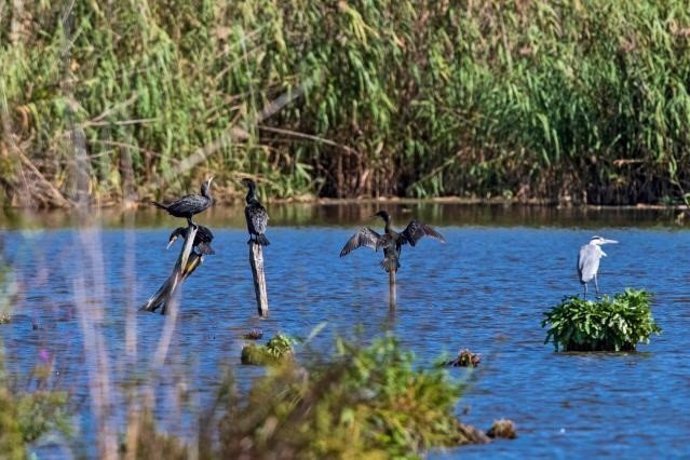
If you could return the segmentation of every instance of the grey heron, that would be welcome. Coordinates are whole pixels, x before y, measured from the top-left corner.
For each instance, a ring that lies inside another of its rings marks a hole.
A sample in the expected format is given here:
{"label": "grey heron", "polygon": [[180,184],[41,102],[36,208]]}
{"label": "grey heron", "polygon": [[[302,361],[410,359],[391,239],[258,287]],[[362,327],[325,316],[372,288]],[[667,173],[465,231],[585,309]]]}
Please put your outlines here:
{"label": "grey heron", "polygon": [[584,298],[587,294],[587,283],[594,279],[596,294],[599,295],[599,290],[597,276],[601,257],[605,257],[607,255],[600,247],[605,244],[618,243],[618,241],[604,238],[595,234],[591,239],[589,243],[582,246],[579,252],[577,266],[579,279],[584,288]]}

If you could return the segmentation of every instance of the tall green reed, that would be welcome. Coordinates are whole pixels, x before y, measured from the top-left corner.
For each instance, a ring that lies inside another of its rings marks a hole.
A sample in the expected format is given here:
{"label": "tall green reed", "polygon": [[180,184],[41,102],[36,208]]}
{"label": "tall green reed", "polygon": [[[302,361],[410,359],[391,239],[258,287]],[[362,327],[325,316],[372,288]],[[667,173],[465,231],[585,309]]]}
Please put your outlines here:
{"label": "tall green reed", "polygon": [[[678,202],[688,199],[689,58],[690,14],[682,1],[621,3],[616,1],[457,2],[370,0],[339,2],[256,0],[223,4],[201,0],[173,0],[151,4],[74,2],[72,9],[41,3],[25,6],[20,34],[12,34],[12,7],[0,19],[0,60],[1,164],[5,194],[14,197],[29,186],[20,180],[34,164],[32,196],[50,206],[60,200],[41,198],[50,184],[67,196],[69,159],[65,152],[69,118],[83,129],[88,142],[92,192],[103,200],[123,200],[127,176],[140,198],[184,189],[211,170],[230,186],[240,172],[258,175],[274,196],[287,197],[308,193],[342,197],[368,195],[511,197],[526,200],[586,202],[600,204]],[[302,91],[301,96],[269,110],[281,96]]]}

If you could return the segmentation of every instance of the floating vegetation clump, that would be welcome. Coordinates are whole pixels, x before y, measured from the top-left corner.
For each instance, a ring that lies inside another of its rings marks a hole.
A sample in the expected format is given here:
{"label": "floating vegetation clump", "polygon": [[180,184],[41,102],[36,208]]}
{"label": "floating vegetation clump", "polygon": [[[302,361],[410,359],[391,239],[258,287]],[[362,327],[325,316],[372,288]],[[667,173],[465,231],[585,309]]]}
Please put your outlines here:
{"label": "floating vegetation clump", "polygon": [[517,431],[514,422],[508,419],[501,419],[494,421],[492,427],[488,430],[487,434],[490,438],[494,438],[515,439],[517,436]]}
{"label": "floating vegetation clump", "polygon": [[544,343],[552,341],[557,352],[561,348],[565,351],[635,351],[637,343],[648,343],[652,334],[659,334],[661,330],[652,317],[650,306],[651,294],[643,290],[628,289],[611,297],[605,296],[596,301],[582,299],[578,297],[566,297],[561,303],[544,314],[545,318],[542,322],[542,327],[550,326]]}
{"label": "floating vegetation clump", "polygon": [[262,338],[263,334],[261,329],[257,328],[254,328],[247,332],[247,333],[243,334],[243,338],[247,340],[258,340]]}
{"label": "floating vegetation clump", "polygon": [[224,391],[226,405],[221,404],[218,409],[223,415],[218,436],[219,451],[207,456],[221,458],[414,458],[430,448],[489,441],[484,433],[460,423],[455,414],[455,408],[464,386],[449,379],[444,369],[436,368],[425,370],[413,365],[413,355],[402,350],[397,340],[387,336],[366,347],[341,341],[336,342],[336,355],[329,357],[317,356],[303,367],[293,360],[282,366],[271,368],[267,375],[254,382],[248,397],[240,399],[230,381]]}
{"label": "floating vegetation clump", "polygon": [[457,358],[444,362],[444,365],[448,366],[457,367],[476,367],[480,364],[481,359],[479,354],[472,353],[469,349],[463,349],[459,351]]}
{"label": "floating vegetation clump", "polygon": [[295,340],[288,336],[283,334],[277,334],[264,345],[249,344],[244,346],[242,350],[241,359],[242,364],[249,365],[268,365],[277,364],[292,357],[293,353],[292,345],[294,344]]}

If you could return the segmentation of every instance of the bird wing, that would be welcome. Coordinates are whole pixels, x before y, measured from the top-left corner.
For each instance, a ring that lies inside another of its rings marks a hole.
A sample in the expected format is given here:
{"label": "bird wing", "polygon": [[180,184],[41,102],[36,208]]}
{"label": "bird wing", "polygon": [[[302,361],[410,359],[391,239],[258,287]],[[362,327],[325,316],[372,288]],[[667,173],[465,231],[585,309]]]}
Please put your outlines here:
{"label": "bird wing", "polygon": [[445,238],[437,231],[428,225],[413,219],[401,234],[403,237],[403,244],[409,243],[413,248],[419,240],[425,235],[436,239],[442,243],[446,242]]}
{"label": "bird wing", "polygon": [[174,202],[167,205],[167,210],[172,213],[179,213],[183,214],[188,213],[193,213],[195,214],[201,212],[209,207],[212,201],[207,198],[199,195],[190,194],[192,195],[186,195]]}
{"label": "bird wing", "polygon": [[200,242],[197,246],[197,250],[200,255],[211,255],[215,254],[215,252],[208,242]]}
{"label": "bird wing", "polygon": [[245,206],[245,215],[249,232],[252,234],[262,234],[266,232],[267,224],[269,218],[266,210],[258,201],[254,201]]}
{"label": "bird wing", "polygon": [[262,234],[266,232],[267,224],[269,219],[268,214],[265,208],[260,204],[256,209],[256,213],[254,216],[254,222],[257,233]]}
{"label": "bird wing", "polygon": [[366,227],[362,227],[347,241],[340,253],[340,258],[348,254],[353,250],[363,246],[369,247],[376,250],[381,246],[381,235],[371,229]]}
{"label": "bird wing", "polygon": [[197,239],[201,242],[206,243],[210,243],[214,238],[214,236],[211,230],[207,227],[200,225],[199,224],[196,239]]}
{"label": "bird wing", "polygon": [[586,283],[592,280],[598,271],[601,255],[597,249],[598,249],[595,245],[586,244],[581,247],[578,257],[578,274],[582,283]]}

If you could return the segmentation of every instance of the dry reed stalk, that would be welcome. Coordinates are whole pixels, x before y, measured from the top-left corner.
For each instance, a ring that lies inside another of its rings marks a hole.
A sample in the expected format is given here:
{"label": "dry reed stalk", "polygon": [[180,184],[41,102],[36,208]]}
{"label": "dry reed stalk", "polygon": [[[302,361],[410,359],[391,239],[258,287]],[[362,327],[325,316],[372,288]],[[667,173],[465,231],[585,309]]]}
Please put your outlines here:
{"label": "dry reed stalk", "polygon": [[103,306],[105,278],[103,267],[103,258],[101,250],[100,229],[82,227],[78,231],[78,237],[76,253],[84,256],[83,268],[76,274],[74,284],[75,303],[82,331],[84,350],[88,374],[91,405],[97,427],[97,437],[99,457],[105,459],[117,459],[117,434],[112,415],[112,390],[110,380],[111,371],[105,339],[101,330],[105,314]]}

